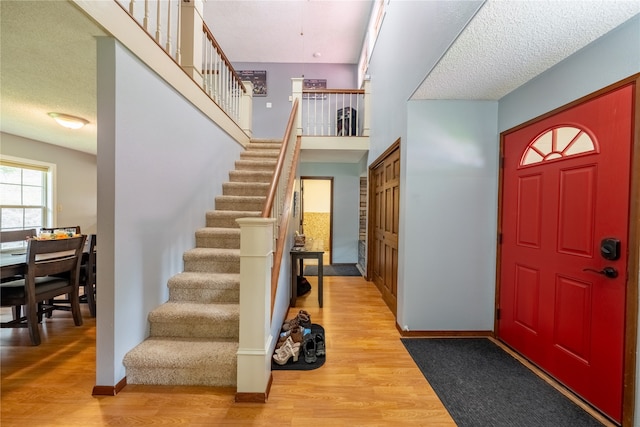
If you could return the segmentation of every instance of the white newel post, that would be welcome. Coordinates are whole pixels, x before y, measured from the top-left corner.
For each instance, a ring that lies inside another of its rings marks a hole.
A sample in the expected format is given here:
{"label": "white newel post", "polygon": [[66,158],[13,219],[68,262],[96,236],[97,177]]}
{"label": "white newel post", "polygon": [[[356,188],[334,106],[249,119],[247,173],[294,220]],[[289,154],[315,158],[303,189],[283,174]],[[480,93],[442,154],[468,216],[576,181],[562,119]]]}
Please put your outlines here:
{"label": "white newel post", "polygon": [[295,126],[297,135],[302,135],[302,100],[303,82],[303,78],[292,78],[292,106],[295,99],[298,99],[298,112],[296,116],[296,121]]}
{"label": "white newel post", "polygon": [[240,318],[239,347],[237,355],[237,393],[265,393],[270,379],[271,371],[271,357],[269,350],[272,338],[270,334],[271,300],[271,270],[273,262],[273,238],[275,219],[269,218],[241,218],[236,220],[240,226],[241,232],[240,267]]}
{"label": "white newel post", "polygon": [[371,85],[370,78],[366,78],[363,82],[364,94],[364,108],[363,127],[362,136],[370,136],[370,128],[371,106]]}
{"label": "white newel post", "polygon": [[242,81],[245,91],[241,97],[240,111],[240,115],[239,124],[241,128],[249,138],[252,138],[252,107],[253,87],[253,83],[249,81]]}
{"label": "white newel post", "polygon": [[203,61],[202,57],[203,45],[203,9],[204,5],[203,0],[193,0],[189,2],[180,1],[181,12],[180,17],[181,21],[180,26],[180,38],[181,44],[180,48],[181,66],[194,81],[199,82],[203,81],[202,73]]}

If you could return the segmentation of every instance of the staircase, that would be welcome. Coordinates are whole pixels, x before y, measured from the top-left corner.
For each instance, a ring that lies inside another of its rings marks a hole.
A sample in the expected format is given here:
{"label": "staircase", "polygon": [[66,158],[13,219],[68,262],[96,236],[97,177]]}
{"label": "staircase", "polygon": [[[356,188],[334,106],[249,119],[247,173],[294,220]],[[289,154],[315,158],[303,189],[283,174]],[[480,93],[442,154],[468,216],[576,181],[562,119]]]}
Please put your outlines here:
{"label": "staircase", "polygon": [[184,271],[169,279],[169,300],[149,313],[150,335],[147,339],[126,354],[123,361],[126,371],[128,384],[236,386],[239,331],[240,229],[235,220],[239,218],[260,216],[279,154],[281,142],[270,140],[252,140],[235,165],[236,169],[229,173],[230,181],[223,184],[223,195],[215,198],[215,210],[206,213],[206,227],[195,231],[196,247],[183,253]]}

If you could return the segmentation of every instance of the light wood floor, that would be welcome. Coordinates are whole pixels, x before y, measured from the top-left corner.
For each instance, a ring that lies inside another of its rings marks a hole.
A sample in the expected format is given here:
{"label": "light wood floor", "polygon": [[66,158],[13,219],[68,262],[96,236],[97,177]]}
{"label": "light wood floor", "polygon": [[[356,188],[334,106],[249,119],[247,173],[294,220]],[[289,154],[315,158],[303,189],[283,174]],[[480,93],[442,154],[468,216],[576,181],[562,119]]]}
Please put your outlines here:
{"label": "light wood floor", "polygon": [[234,403],[235,390],[200,387],[148,386],[128,385],[115,397],[92,397],[91,392],[95,382],[95,320],[90,317],[84,304],[85,322],[82,327],[74,327],[69,313],[58,312],[43,325],[43,343],[37,347],[31,347],[26,329],[0,329],[1,363],[1,413],[0,424],[4,427],[21,426],[122,426],[126,427],[154,425],[173,426],[302,426],[306,427],[379,426],[456,426],[402,345],[391,314],[374,285],[359,277],[324,277],[324,309],[318,309],[315,277],[307,277],[315,288],[311,293],[298,299],[298,306],[290,311],[291,318],[301,307],[310,312],[312,321],[324,326],[326,334],[327,356],[325,365],[314,371],[274,371],[271,392],[267,404]]}

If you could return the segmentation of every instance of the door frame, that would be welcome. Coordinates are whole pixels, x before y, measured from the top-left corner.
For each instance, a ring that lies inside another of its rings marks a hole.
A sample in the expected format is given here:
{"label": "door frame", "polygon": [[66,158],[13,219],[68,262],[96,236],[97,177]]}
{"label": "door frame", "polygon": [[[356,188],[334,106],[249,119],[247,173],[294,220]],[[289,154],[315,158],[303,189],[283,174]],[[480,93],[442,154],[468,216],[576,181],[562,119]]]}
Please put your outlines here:
{"label": "door frame", "polygon": [[300,221],[299,228],[304,231],[304,227],[303,223],[304,217],[304,189],[303,180],[321,180],[330,181],[330,191],[329,210],[330,208],[329,217],[329,264],[333,264],[333,237],[334,197],[334,176],[300,176]]}
{"label": "door frame", "polygon": [[623,86],[635,83],[633,106],[634,116],[632,120],[633,132],[631,144],[631,157],[629,221],[627,241],[628,245],[628,265],[626,285],[625,328],[624,334],[623,391],[622,426],[633,426],[635,408],[636,352],[638,337],[638,287],[640,268],[640,162],[640,72],[630,77],[615,83],[507,130],[500,133],[500,157],[497,228],[498,232],[497,247],[494,331],[496,338],[502,342],[499,336],[499,320],[500,274],[502,251],[501,245],[503,205],[502,194],[503,190],[504,142],[504,135],[549,117]]}

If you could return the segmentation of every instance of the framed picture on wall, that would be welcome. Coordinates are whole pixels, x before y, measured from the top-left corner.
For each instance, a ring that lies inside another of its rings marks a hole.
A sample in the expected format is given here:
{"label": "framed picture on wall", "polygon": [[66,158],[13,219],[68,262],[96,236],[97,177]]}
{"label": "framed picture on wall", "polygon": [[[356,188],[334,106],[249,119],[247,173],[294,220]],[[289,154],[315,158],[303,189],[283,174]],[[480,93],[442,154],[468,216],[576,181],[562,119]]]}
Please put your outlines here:
{"label": "framed picture on wall", "polygon": [[241,70],[237,71],[242,81],[251,81],[253,84],[253,97],[267,97],[267,74],[266,70]]}
{"label": "framed picture on wall", "polygon": [[304,91],[310,90],[323,89],[327,89],[327,79],[303,79],[303,99],[326,99],[327,94],[317,93],[304,93]]}

